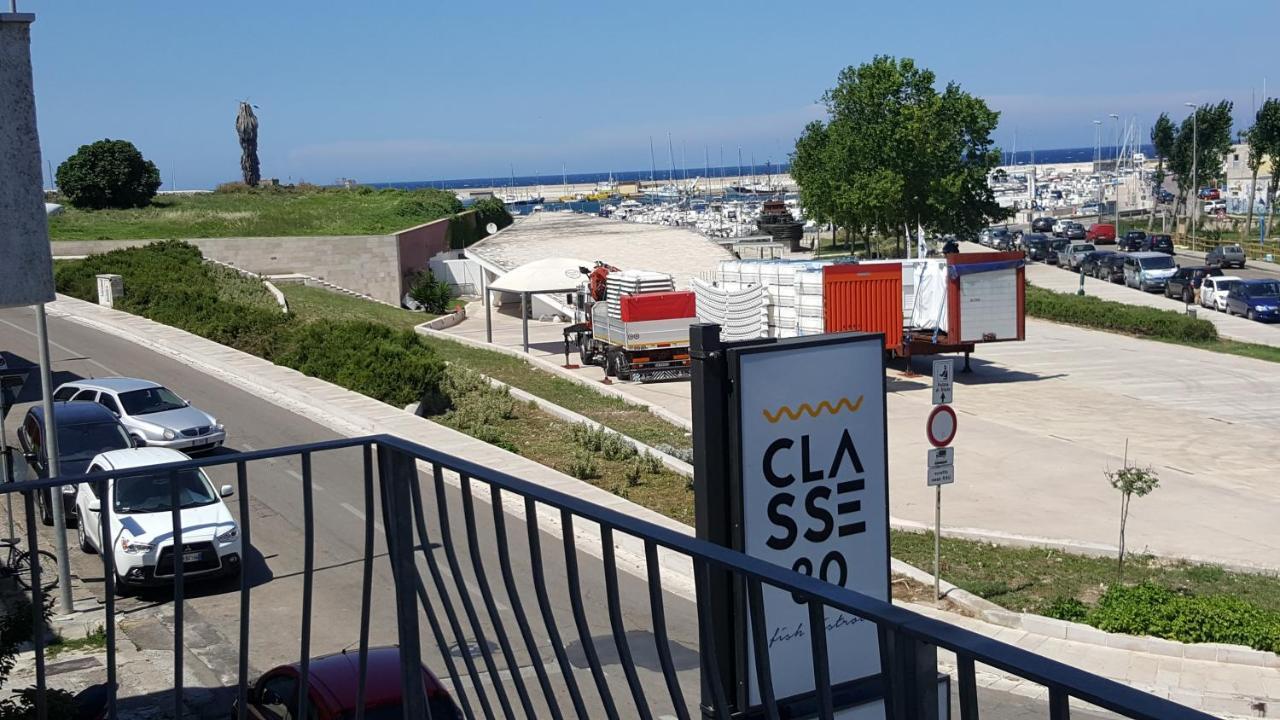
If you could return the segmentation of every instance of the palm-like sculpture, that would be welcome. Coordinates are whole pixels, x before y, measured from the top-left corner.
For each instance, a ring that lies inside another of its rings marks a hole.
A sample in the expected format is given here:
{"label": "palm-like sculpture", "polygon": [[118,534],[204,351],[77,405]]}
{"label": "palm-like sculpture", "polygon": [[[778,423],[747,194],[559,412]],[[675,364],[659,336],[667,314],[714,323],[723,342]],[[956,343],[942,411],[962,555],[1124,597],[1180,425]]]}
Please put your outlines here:
{"label": "palm-like sculpture", "polygon": [[253,106],[243,100],[239,105],[239,110],[236,120],[236,128],[242,150],[241,165],[243,180],[246,185],[256,187],[260,180],[260,169],[257,151],[258,121],[253,111]]}

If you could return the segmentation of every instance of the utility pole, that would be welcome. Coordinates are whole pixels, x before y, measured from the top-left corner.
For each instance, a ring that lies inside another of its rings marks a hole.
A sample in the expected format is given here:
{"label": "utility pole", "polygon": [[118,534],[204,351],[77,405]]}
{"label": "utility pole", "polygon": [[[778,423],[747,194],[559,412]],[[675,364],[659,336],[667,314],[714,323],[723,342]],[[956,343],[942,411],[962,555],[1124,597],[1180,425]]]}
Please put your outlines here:
{"label": "utility pole", "polygon": [[1191,188],[1193,195],[1193,205],[1190,211],[1190,216],[1192,249],[1194,250],[1196,245],[1196,220],[1198,212],[1199,199],[1198,174],[1198,108],[1194,103],[1186,102],[1185,106],[1192,108],[1193,130],[1193,163]]}
{"label": "utility pole", "polygon": [[1094,120],[1095,132],[1094,172],[1096,179],[1098,188],[1097,197],[1097,217],[1096,222],[1100,223],[1101,219],[1103,196],[1103,191],[1101,169],[1101,152],[1100,147],[1101,137],[1100,132],[1101,120]]}
{"label": "utility pole", "polygon": [[1119,123],[1120,115],[1111,112],[1110,117],[1114,120],[1115,134],[1113,161],[1113,172],[1117,183],[1113,185],[1114,191],[1114,221],[1113,226],[1117,234],[1119,233],[1119,212],[1120,190],[1119,182],[1120,178],[1120,142]]}

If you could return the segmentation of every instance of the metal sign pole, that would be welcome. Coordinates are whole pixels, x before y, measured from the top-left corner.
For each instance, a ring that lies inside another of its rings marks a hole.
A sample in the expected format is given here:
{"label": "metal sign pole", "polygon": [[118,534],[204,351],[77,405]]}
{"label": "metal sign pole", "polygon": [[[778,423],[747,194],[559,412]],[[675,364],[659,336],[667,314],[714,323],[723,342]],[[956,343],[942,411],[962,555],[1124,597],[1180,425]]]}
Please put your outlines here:
{"label": "metal sign pole", "polygon": [[934,596],[936,600],[941,600],[940,585],[940,543],[941,521],[941,485],[936,485],[935,522],[934,565]]}
{"label": "metal sign pole", "polygon": [[[0,482],[8,483],[13,481],[11,453],[7,443],[7,431],[2,417],[0,419]],[[12,538],[16,537],[12,500],[12,493],[5,493],[8,537]]]}
{"label": "metal sign pole", "polygon": [[[58,436],[52,397],[53,391],[46,314],[44,304],[35,305],[37,324],[37,337],[45,419],[45,448],[49,478],[60,476]],[[59,605],[61,610],[68,613],[73,611],[62,489],[58,487],[49,489],[51,510],[54,522],[55,550],[58,562]],[[30,551],[35,552],[34,546]]]}

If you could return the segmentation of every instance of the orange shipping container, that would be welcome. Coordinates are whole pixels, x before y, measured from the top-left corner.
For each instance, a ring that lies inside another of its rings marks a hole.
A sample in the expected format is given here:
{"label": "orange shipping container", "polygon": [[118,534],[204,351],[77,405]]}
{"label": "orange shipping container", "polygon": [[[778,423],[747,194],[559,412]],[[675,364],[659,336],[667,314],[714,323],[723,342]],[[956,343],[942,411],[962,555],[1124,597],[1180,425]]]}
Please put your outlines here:
{"label": "orange shipping container", "polygon": [[830,332],[860,331],[884,333],[886,349],[897,350],[901,349],[903,330],[903,309],[902,267],[898,262],[871,265],[851,264],[830,265],[823,268],[824,313],[825,331]]}

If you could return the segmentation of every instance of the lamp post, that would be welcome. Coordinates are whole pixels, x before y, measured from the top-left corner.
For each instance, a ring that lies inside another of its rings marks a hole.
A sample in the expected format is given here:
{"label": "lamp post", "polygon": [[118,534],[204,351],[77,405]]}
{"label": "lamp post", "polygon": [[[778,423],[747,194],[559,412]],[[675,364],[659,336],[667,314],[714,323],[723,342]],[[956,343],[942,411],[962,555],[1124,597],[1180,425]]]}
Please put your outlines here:
{"label": "lamp post", "polygon": [[1097,215],[1096,224],[1101,222],[1102,203],[1103,199],[1101,169],[1101,156],[1100,143],[1101,141],[1100,128],[1102,120],[1094,120],[1095,130],[1095,154],[1094,171],[1097,181],[1098,188],[1097,197]]}
{"label": "lamp post", "polygon": [[1119,155],[1120,149],[1119,114],[1112,113],[1108,115],[1114,120],[1115,134],[1115,140],[1113,148],[1113,171],[1116,181],[1113,185],[1114,191],[1114,229],[1118,234],[1119,228],[1119,207],[1120,189],[1119,184],[1120,176]]}
{"label": "lamp post", "polygon": [[1199,208],[1198,177],[1198,109],[1194,103],[1188,102],[1184,106],[1192,108],[1193,130],[1193,157],[1192,180],[1192,190],[1195,199],[1190,214],[1192,250],[1196,248],[1196,220]]}

